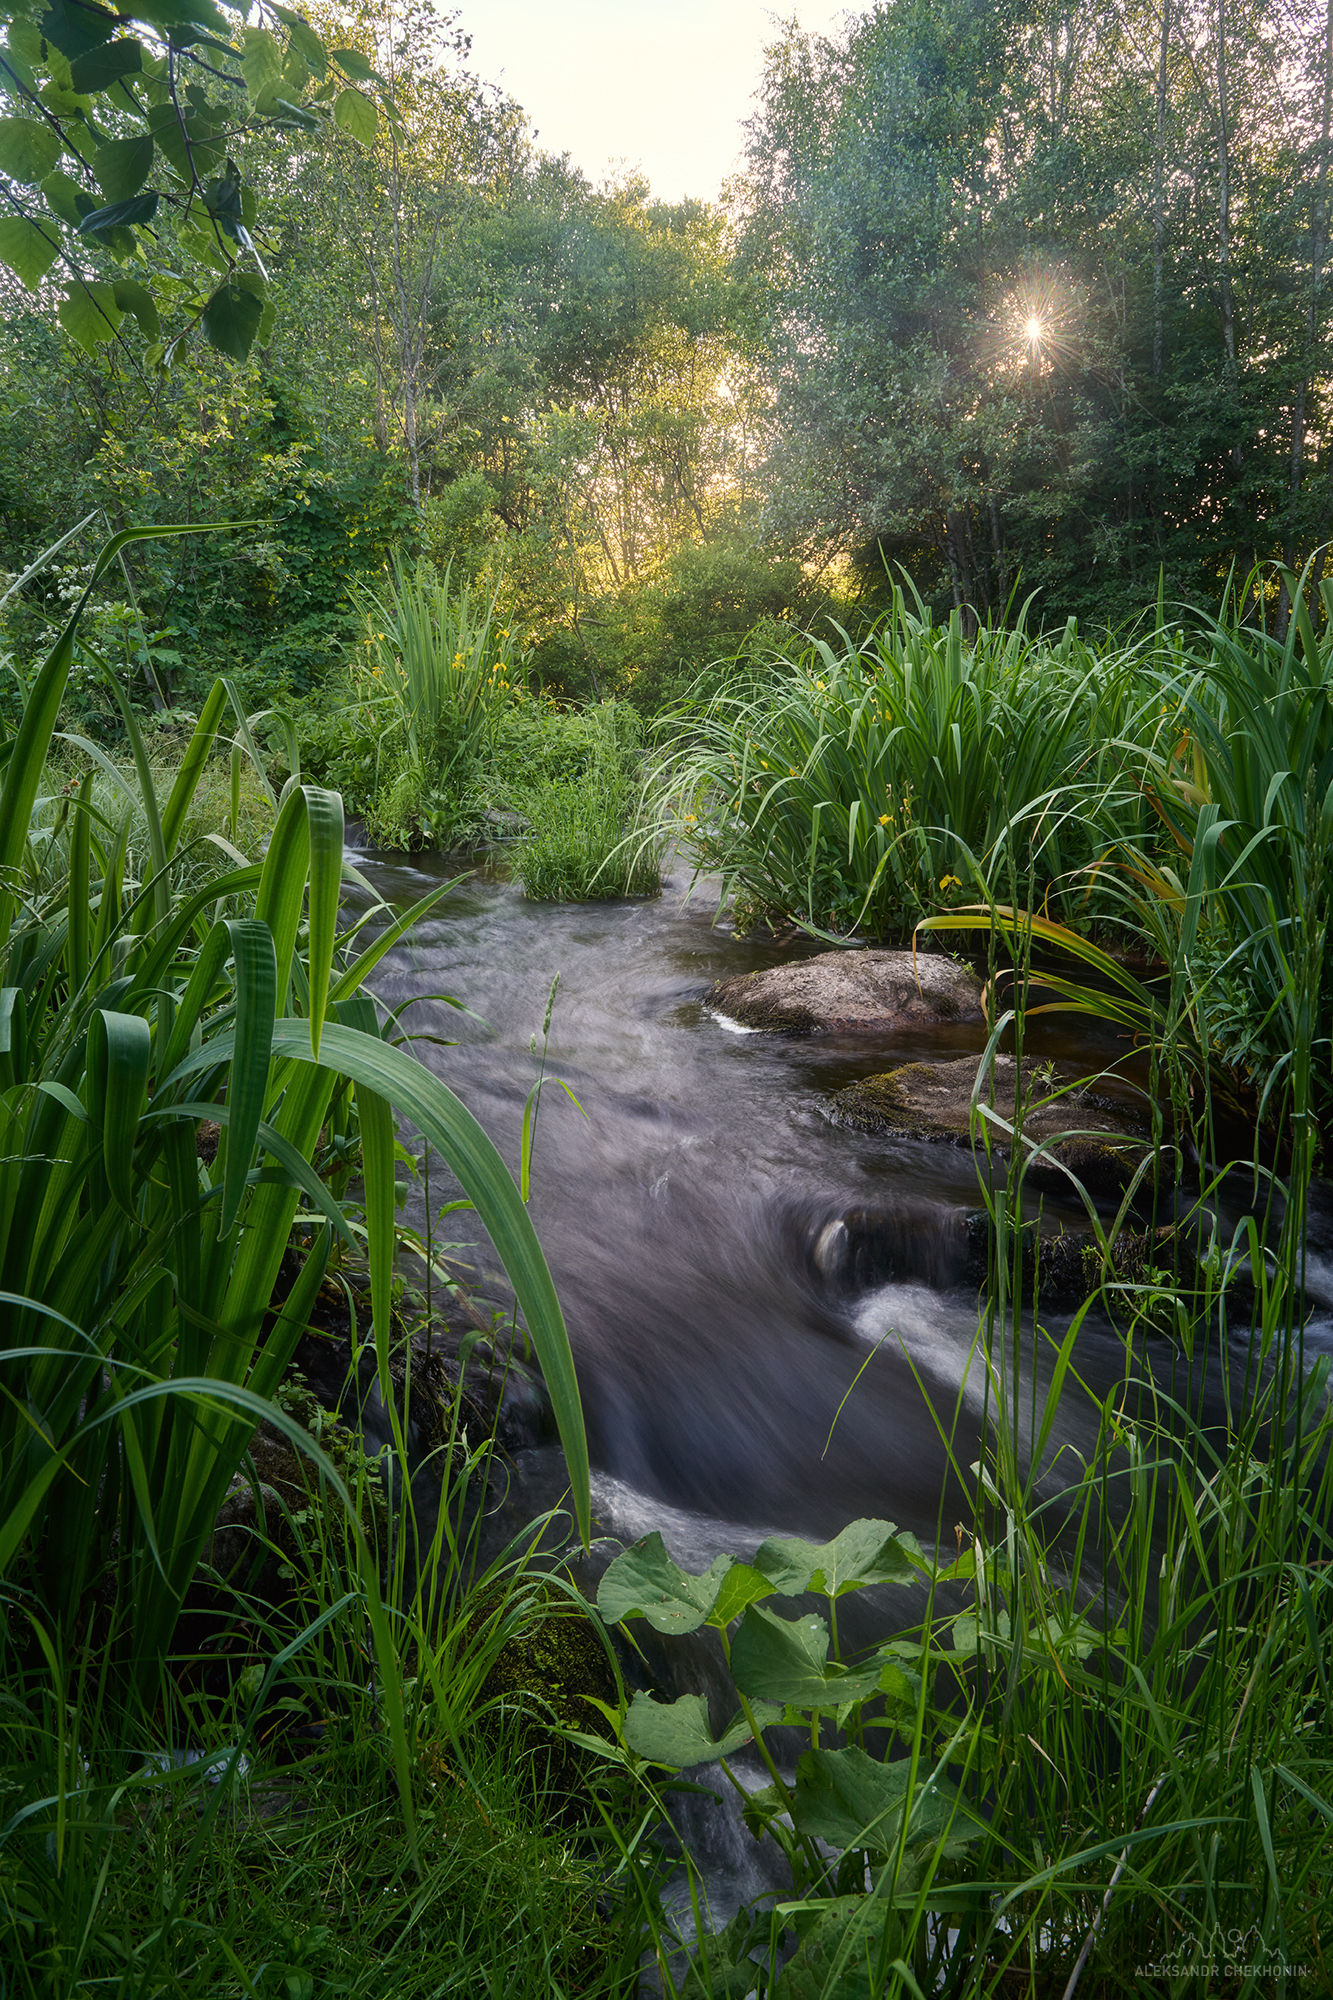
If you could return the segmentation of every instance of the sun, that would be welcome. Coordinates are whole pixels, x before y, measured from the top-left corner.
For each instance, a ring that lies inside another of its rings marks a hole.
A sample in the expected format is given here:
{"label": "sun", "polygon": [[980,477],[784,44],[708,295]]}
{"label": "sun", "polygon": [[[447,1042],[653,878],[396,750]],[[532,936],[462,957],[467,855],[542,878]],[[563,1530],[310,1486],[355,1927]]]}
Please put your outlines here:
{"label": "sun", "polygon": [[1040,341],[1043,331],[1043,321],[1038,317],[1033,315],[1028,317],[1025,322],[1025,332],[1028,339],[1034,343]]}

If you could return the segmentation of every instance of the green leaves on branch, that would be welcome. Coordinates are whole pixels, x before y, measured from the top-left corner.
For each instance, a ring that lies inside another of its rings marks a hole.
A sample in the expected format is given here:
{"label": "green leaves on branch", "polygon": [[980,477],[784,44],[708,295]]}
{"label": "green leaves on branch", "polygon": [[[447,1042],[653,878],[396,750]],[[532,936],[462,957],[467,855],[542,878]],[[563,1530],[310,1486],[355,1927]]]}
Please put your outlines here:
{"label": "green leaves on branch", "polygon": [[[289,8],[265,6],[257,23],[203,0],[131,0],[123,12],[54,0],[38,26],[10,0],[1,13],[8,34],[0,80],[14,108],[0,119],[0,260],[34,291],[59,259],[67,290],[58,315],[67,332],[89,352],[120,336],[129,310],[153,348],[149,359],[165,368],[192,327],[230,359],[241,363],[268,328],[267,284],[255,236],[259,226],[257,198],[225,151],[236,135],[257,124],[373,144],[387,87],[364,55],[348,48],[329,52],[311,24]],[[214,275],[186,304],[186,319],[162,345],[158,328],[148,333],[145,314],[113,298],[103,264],[89,264],[88,252],[146,266],[155,318],[164,299],[181,300],[180,275],[201,264]]]}

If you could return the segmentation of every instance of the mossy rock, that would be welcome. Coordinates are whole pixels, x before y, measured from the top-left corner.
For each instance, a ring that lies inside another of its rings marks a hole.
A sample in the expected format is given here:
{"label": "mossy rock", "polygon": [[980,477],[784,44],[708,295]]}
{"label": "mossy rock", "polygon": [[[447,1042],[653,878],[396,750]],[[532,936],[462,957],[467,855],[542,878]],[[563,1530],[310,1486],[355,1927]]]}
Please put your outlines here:
{"label": "mossy rock", "polygon": [[753,1029],[797,1035],[820,1033],[882,1033],[905,1027],[983,1022],[982,983],[970,969],[945,957],[905,951],[851,950],[829,952],[718,982],[705,995],[705,1005],[728,1018]]}
{"label": "mossy rock", "polygon": [[[1131,1108],[1106,1101],[1027,1060],[1023,1061],[1024,1133],[1049,1151],[1028,1166],[1028,1178],[1067,1185],[1070,1172],[1092,1193],[1120,1194],[1150,1152],[1146,1123]],[[836,1094],[829,1110],[834,1122],[874,1134],[970,1145],[973,1094],[979,1066],[977,1057],[967,1056],[942,1062],[915,1062],[863,1079]],[[1015,1091],[1014,1058],[1001,1055],[994,1059],[994,1102],[1000,1117],[1012,1121]],[[1007,1155],[1006,1134],[992,1125],[992,1149],[1002,1157]]]}

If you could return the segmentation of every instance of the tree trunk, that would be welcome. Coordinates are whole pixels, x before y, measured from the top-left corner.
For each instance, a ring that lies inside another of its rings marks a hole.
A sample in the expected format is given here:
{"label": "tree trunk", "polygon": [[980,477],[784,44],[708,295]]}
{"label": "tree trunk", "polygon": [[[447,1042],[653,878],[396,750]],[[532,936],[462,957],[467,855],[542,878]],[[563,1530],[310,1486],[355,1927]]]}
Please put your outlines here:
{"label": "tree trunk", "polygon": [[1154,245],[1153,288],[1154,306],[1153,373],[1155,380],[1160,377],[1162,361],[1163,314],[1163,266],[1165,143],[1168,57],[1171,21],[1171,0],[1163,0],[1156,108],[1154,203]]}
{"label": "tree trunk", "polygon": [[[1304,368],[1293,406],[1287,530],[1284,540],[1284,556],[1288,568],[1293,568],[1298,556],[1295,515],[1300,496],[1307,438],[1309,394],[1316,365],[1315,351],[1318,329],[1318,306],[1328,242],[1328,159],[1333,111],[1333,0],[1327,0],[1323,58],[1323,92],[1319,150],[1311,217],[1311,273],[1306,315]],[[1286,631],[1286,586],[1284,582],[1279,614],[1281,630]]]}
{"label": "tree trunk", "polygon": [[[1236,356],[1234,312],[1230,259],[1229,123],[1225,0],[1217,0],[1217,90],[1219,133],[1218,164],[1219,274],[1223,330],[1229,376],[1234,375]],[[1235,447],[1232,455],[1239,464],[1239,447]]]}

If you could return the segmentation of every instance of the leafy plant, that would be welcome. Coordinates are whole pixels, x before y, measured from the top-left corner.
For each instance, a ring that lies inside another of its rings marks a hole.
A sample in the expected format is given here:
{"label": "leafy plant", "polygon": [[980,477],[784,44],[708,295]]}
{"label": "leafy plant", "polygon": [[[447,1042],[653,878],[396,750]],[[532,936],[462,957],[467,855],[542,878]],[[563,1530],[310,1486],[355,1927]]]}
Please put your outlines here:
{"label": "leafy plant", "polygon": [[891,611],[863,645],[813,640],[799,655],[777,651],[756,684],[715,697],[700,717],[673,717],[666,726],[685,735],[686,748],[662,767],[677,808],[677,823],[697,852],[749,906],[799,913],[808,924],[845,932],[862,925],[874,935],[902,933],[920,913],[948,905],[957,887],[1002,879],[1009,861],[1061,898],[1071,869],[1092,859],[1114,828],[1125,758],[1093,722],[1133,666],[1133,654],[1100,658],[1068,631],[1057,644],[1027,635],[1021,614],[1012,630],[985,628],[968,642],[956,613],[943,629],[896,587]]}
{"label": "leafy plant", "polygon": [[[0,1285],[7,1310],[0,1360],[0,1567],[51,1633],[72,1635],[108,1565],[116,1581],[108,1656],[147,1710],[185,1591],[252,1429],[284,1371],[346,1215],[311,1165],[322,1128],[355,1115],[365,1179],[364,1213],[376,1351],[386,1383],[394,1248],[393,1105],[399,1106],[457,1173],[503,1257],[543,1366],[569,1456],[579,1525],[588,1529],[587,1462],[572,1359],[552,1284],[512,1177],[479,1127],[443,1084],[383,1038],[362,982],[425,906],[388,922],[369,946],[339,929],[343,810],[337,795],[295,783],[286,791],[263,864],[236,868],[192,893],[173,897],[170,872],[187,809],[228,698],[220,683],[208,699],[169,796],[161,806],[128,708],[152,859],[141,883],[126,879],[126,827],[93,822],[90,778],[69,802],[63,877],[33,856],[30,816],[73,651],[78,605],[33,685],[8,753],[0,805],[0,894],[3,1160],[0,1164]],[[295,1223],[312,1241],[295,1285],[275,1314],[270,1302]],[[197,1157],[195,1131],[204,1118],[221,1127],[215,1162]],[[108,542],[92,581],[140,531]]]}
{"label": "leafy plant", "polygon": [[656,895],[661,889],[661,833],[644,815],[637,746],[640,739],[636,715],[623,704],[607,702],[588,712],[591,746],[583,773],[568,778],[517,776],[509,794],[529,825],[516,853],[515,866],[527,895],[537,901],[572,901]]}
{"label": "leafy plant", "polygon": [[413,571],[395,554],[387,587],[381,593],[363,589],[355,595],[367,631],[358,691],[381,716],[375,787],[366,820],[372,835],[390,845],[403,845],[421,825],[425,802],[433,796],[456,799],[467,788],[475,767],[492,746],[497,719],[519,688],[520,648],[516,637],[497,619],[497,595],[479,599],[471,584],[452,585],[449,568],[439,577],[423,562]]}

